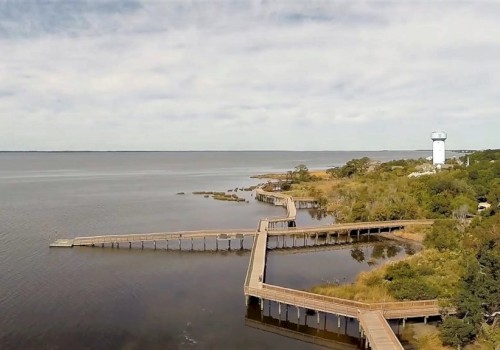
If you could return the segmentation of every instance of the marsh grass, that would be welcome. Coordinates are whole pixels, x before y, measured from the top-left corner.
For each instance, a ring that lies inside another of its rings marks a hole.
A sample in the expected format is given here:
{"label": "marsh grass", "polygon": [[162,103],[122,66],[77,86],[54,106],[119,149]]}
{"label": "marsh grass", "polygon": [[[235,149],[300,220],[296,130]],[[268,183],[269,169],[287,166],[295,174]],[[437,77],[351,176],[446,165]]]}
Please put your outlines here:
{"label": "marsh grass", "polygon": [[[354,283],[346,285],[320,285],[312,288],[312,292],[325,295],[358,301],[371,302],[379,302],[401,300],[395,296],[401,295],[397,288],[407,288],[404,283],[409,283],[412,279],[417,278],[438,294],[438,298],[446,299],[453,298],[458,290],[459,278],[463,268],[460,263],[461,255],[456,252],[440,252],[434,249],[429,249],[418,253],[400,262],[389,262],[373,270],[360,273],[357,277]],[[390,281],[387,277],[392,267],[404,262],[408,264],[415,277],[407,280],[403,278],[395,277]]]}

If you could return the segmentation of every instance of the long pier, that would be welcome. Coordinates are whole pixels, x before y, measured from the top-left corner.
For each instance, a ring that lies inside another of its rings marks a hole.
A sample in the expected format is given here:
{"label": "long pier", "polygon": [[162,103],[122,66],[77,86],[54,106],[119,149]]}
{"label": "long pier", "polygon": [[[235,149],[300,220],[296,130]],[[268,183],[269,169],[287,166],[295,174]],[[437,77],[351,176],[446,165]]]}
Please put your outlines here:
{"label": "long pier", "polygon": [[[317,313],[318,325],[320,318],[320,313],[336,315],[339,321],[341,316],[359,320],[359,330],[361,338],[365,340],[365,346],[374,349],[403,349],[385,319],[403,319],[403,325],[407,318],[426,317],[441,315],[441,310],[437,300],[402,302],[366,303],[338,298],[272,285],[265,282],[267,243],[269,236],[283,236],[283,248],[285,236],[291,236],[294,248],[296,236],[302,236],[306,246],[306,238],[315,237],[314,243],[318,246],[318,235],[326,236],[325,243],[329,243],[332,236],[336,234],[338,243],[340,235],[347,236],[346,242],[350,241],[351,235],[378,233],[404,228],[409,225],[431,225],[434,220],[410,220],[367,222],[304,227],[297,228],[295,223],[297,211],[296,200],[290,196],[280,193],[266,192],[258,188],[255,193],[259,200],[286,207],[286,217],[260,219],[258,230],[246,229],[185,231],[136,234],[88,236],[69,239],[59,239],[49,245],[53,247],[63,247],[109,245],[118,247],[124,244],[131,248],[133,243],[140,242],[143,249],[145,242],[153,242],[155,249],[158,241],[166,241],[167,247],[170,240],[179,240],[179,249],[182,249],[182,240],[191,239],[191,250],[195,239],[203,239],[204,247],[206,238],[214,238],[217,246],[219,240],[227,240],[231,250],[231,240],[239,240],[241,250],[245,237],[253,237],[252,249],[244,285],[244,292],[247,305],[254,299],[258,299],[262,310],[264,305],[264,300],[277,303],[280,317],[282,305],[286,307],[291,306],[295,308],[299,320],[301,309]],[[314,199],[300,198],[299,202],[314,206]]]}
{"label": "long pier", "polygon": [[153,242],[156,248],[156,242],[161,241],[179,240],[179,242],[186,239],[213,238],[220,240],[232,240],[236,239],[241,241],[247,236],[255,236],[255,230],[247,229],[234,229],[232,230],[207,230],[189,231],[167,232],[156,233],[136,234],[112,235],[101,235],[95,236],[77,237],[73,239],[63,239],[57,240],[49,246],[54,247],[93,246],[108,244],[119,247],[120,243],[127,244],[131,247],[132,243],[139,242],[143,245],[146,242]]}

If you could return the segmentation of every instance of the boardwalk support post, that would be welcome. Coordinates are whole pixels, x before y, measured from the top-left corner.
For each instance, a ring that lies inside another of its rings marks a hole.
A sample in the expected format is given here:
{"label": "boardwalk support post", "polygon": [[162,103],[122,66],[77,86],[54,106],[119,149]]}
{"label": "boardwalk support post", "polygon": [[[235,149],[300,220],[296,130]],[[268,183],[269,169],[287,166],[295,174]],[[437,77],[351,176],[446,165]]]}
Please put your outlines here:
{"label": "boardwalk support post", "polygon": [[132,242],[129,242],[129,249],[131,249]]}
{"label": "boardwalk support post", "polygon": [[156,251],[156,240],[154,240],[154,248]]}
{"label": "boardwalk support post", "polygon": [[317,323],[319,326],[320,322],[320,314],[318,310],[317,312]]}
{"label": "boardwalk support post", "polygon": [[278,312],[281,317],[281,304],[282,303],[278,302]]}
{"label": "boardwalk support post", "polygon": [[144,241],[141,241],[141,249],[144,249]]}
{"label": "boardwalk support post", "polygon": [[337,319],[338,323],[337,321],[337,327],[340,328],[341,324],[341,322],[340,315],[337,315]]}

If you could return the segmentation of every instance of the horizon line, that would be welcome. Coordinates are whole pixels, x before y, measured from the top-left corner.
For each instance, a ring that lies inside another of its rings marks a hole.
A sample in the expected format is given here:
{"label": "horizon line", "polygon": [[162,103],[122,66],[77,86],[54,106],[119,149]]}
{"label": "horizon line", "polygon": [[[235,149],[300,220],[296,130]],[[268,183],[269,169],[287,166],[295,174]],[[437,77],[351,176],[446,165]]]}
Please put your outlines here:
{"label": "horizon line", "polygon": [[[359,150],[347,150],[343,149],[339,150],[298,150],[276,149],[277,150],[270,149],[224,150],[210,149],[204,150],[0,150],[0,153],[117,153],[121,152],[126,153],[139,153],[184,152],[383,152],[406,151],[432,151],[432,147],[428,149],[385,149]],[[456,152],[457,151],[477,151],[483,149],[460,148],[458,149],[447,149],[446,151]]]}

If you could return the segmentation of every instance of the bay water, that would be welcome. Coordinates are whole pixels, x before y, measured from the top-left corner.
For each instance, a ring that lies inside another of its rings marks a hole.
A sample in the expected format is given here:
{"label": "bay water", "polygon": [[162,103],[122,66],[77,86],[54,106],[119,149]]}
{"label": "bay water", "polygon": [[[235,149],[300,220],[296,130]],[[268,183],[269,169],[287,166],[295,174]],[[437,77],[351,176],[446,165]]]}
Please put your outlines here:
{"label": "bay water", "polygon": [[[255,201],[250,192],[237,193],[246,197],[248,203],[223,202],[191,194],[195,191],[222,191],[254,185],[263,181],[249,177],[256,174],[290,170],[298,164],[305,164],[311,169],[322,169],[343,164],[350,159],[366,156],[378,160],[427,157],[430,152],[423,151],[334,152],[248,152],[0,152],[0,349],[314,349],[318,346],[245,325],[246,307],[242,290],[252,241],[245,240],[243,249],[201,251],[197,245],[194,251],[159,246],[155,251],[150,245],[143,249],[85,247],[66,249],[48,247],[54,239],[90,235],[157,232],[201,229],[256,228],[260,218],[284,215],[284,209]],[[305,288],[327,281],[349,282],[360,271],[370,268],[367,261],[355,261],[348,249],[295,254],[269,253],[268,278],[271,283],[297,288]],[[299,210],[297,225],[330,224],[329,217],[319,222],[305,210]],[[356,339],[341,339],[345,342],[356,348]],[[366,247],[363,254],[373,254],[373,247]],[[404,256],[404,249],[398,249],[396,256]]]}

